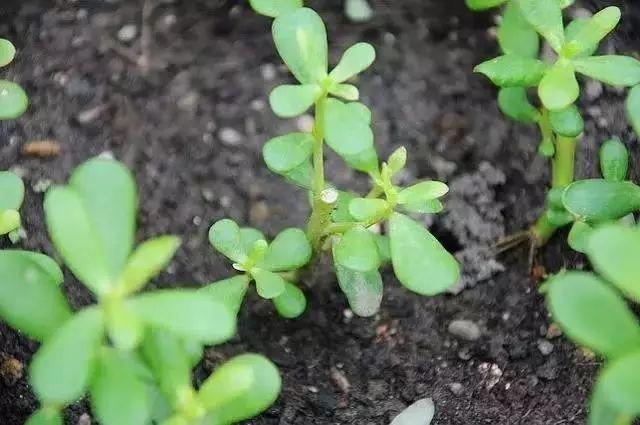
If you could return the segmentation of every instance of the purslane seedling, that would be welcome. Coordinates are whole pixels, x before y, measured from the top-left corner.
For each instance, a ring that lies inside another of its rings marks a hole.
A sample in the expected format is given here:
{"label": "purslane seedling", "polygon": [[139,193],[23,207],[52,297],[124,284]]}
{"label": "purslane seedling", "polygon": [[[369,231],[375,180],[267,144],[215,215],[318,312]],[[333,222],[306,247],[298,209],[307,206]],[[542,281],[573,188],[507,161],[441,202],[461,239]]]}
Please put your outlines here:
{"label": "purslane seedling", "polygon": [[637,304],[640,300],[640,230],[636,227],[630,227],[619,224],[608,224],[592,230],[586,239],[585,250],[597,274],[573,271],[564,272],[550,279],[543,288],[546,293],[548,305],[553,317],[568,337],[577,343],[592,350],[605,359],[605,365],[599,374],[592,392],[588,425],[631,425],[640,412],[640,322],[626,301]]}
{"label": "purslane seedling", "polygon": [[[422,295],[434,295],[444,291],[459,280],[459,265],[430,232],[406,214],[436,213],[444,209],[440,199],[449,190],[445,184],[437,181],[424,181],[406,188],[398,187],[393,177],[405,166],[407,151],[400,147],[382,165],[376,151],[371,126],[373,113],[359,100],[359,90],[350,81],[374,62],[376,50],[368,43],[357,43],[346,50],[337,65],[329,71],[327,34],[323,21],[314,10],[303,7],[301,0],[252,0],[251,5],[258,13],[275,18],[272,28],[273,38],[278,52],[298,83],[277,86],[269,96],[270,107],[281,118],[297,117],[314,107],[315,119],[312,131],[292,133],[273,138],[264,145],[263,155],[268,168],[309,193],[311,211],[306,230],[287,229],[269,245],[257,230],[244,228],[227,219],[215,223],[210,230],[210,240],[213,246],[234,262],[234,268],[245,274],[213,285],[234,308],[239,308],[247,285],[252,280],[256,282],[258,293],[265,298],[272,299],[277,310],[283,317],[296,317],[304,311],[306,300],[298,285],[299,269],[323,252],[331,252],[338,281],[355,314],[369,316],[377,313],[382,297],[382,280],[379,269],[385,262],[391,262],[398,280],[409,289]],[[324,174],[324,151],[328,145],[349,167],[369,175],[372,189],[364,196],[337,189]],[[378,234],[371,230],[380,223],[386,223],[386,235]]]}
{"label": "purslane seedling", "polygon": [[[0,120],[5,120],[18,118],[26,111],[28,104],[28,99],[26,94],[22,88],[15,83],[5,80],[0,80]],[[16,49],[10,41],[0,38],[0,68],[7,66],[13,61],[16,53]]]}
{"label": "purslane seedling", "polygon": [[48,232],[57,251],[73,274],[92,292],[98,303],[73,312],[60,289],[63,273],[54,260],[42,254],[16,250],[0,250],[0,314],[9,324],[42,343],[30,366],[30,383],[42,406],[28,421],[28,425],[47,425],[62,424],[61,409],[89,393],[94,414],[101,423],[107,425],[137,425],[153,423],[166,425],[229,424],[258,414],[274,401],[280,390],[280,376],[272,363],[260,355],[241,355],[223,364],[197,390],[192,387],[191,370],[201,357],[204,346],[223,342],[235,334],[235,313],[204,291],[177,289],[140,293],[150,279],[159,273],[171,259],[180,243],[176,236],[162,236],[145,241],[134,250],[135,222],[138,202],[135,184],[129,171],[118,161],[96,158],[83,164],[74,171],[67,185],[53,187],[46,194],[44,205]]}
{"label": "purslane seedling", "polygon": [[[629,87],[640,84],[640,61],[632,57],[616,55],[594,56],[600,43],[618,24],[621,14],[617,7],[607,7],[588,19],[578,18],[564,26],[562,10],[574,2],[559,0],[509,0],[506,4],[498,32],[498,40],[504,55],[478,65],[475,70],[485,75],[500,88],[497,104],[508,117],[523,123],[538,123],[542,137],[539,147],[539,153],[552,159],[552,189],[564,188],[574,180],[574,162],[576,139],[584,129],[583,119],[575,103],[579,96],[580,88],[575,73],[598,80],[608,85]],[[529,233],[537,246],[544,244],[563,223],[549,219],[555,212],[545,211]],[[551,64],[539,59],[540,43],[539,35],[549,44],[555,54]],[[506,1],[468,0],[468,4],[476,10],[500,5]],[[539,102],[538,108],[529,100],[529,93],[532,89],[536,92]]]}
{"label": "purslane seedling", "polygon": [[23,202],[25,189],[22,181],[16,174],[6,171],[0,171],[0,236],[8,235],[13,242],[17,239],[17,232],[21,225],[21,219],[19,209]]}

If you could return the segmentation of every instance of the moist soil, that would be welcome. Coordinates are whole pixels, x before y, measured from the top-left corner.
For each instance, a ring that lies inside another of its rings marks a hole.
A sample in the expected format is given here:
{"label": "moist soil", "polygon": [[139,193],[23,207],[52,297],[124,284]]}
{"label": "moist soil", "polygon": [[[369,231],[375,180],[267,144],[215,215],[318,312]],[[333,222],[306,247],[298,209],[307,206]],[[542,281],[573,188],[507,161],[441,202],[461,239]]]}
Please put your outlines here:
{"label": "moist soil", "polygon": [[[249,424],[387,424],[403,408],[420,398],[431,397],[436,402],[436,424],[584,424],[590,389],[600,362],[553,331],[536,277],[548,272],[588,266],[584,258],[567,250],[563,232],[537,253],[532,276],[525,247],[496,258],[488,257],[484,248],[496,240],[530,226],[542,208],[549,167],[536,153],[537,130],[508,122],[496,108],[494,87],[471,71],[476,63],[496,55],[494,13],[472,14],[461,1],[413,0],[372,2],[377,16],[367,23],[353,24],[344,17],[341,1],[311,2],[327,21],[333,62],[347,46],[362,39],[377,47],[378,60],[358,81],[363,101],[373,108],[375,137],[383,158],[402,144],[408,148],[409,160],[404,181],[439,177],[452,186],[446,212],[428,221],[434,233],[465,262],[464,287],[456,294],[425,298],[404,290],[389,271],[384,273],[385,291],[380,313],[372,318],[353,318],[332,274],[322,266],[313,280],[305,281],[309,302],[307,312],[297,321],[279,319],[270,305],[252,294],[239,314],[239,335],[228,344],[208,349],[195,377],[198,383],[226,358],[245,351],[264,353],[281,368],[285,388],[275,405]],[[20,120],[0,123],[0,169],[10,168],[24,176],[28,191],[23,211],[26,237],[18,246],[56,255],[46,235],[41,204],[47,185],[64,182],[74,166],[95,155],[112,155],[131,166],[140,188],[139,240],[166,232],[183,236],[183,245],[170,266],[151,286],[198,286],[232,275],[229,265],[206,243],[208,227],[225,216],[262,229],[272,236],[286,226],[303,226],[308,207],[304,194],[270,173],[262,163],[261,148],[268,138],[309,125],[309,119],[278,120],[266,102],[270,89],[291,79],[279,62],[270,37],[269,20],[253,14],[243,2],[192,0],[162,0],[142,18],[142,2],[118,0],[4,1],[0,9],[0,34],[15,41],[20,53],[2,77],[22,83],[31,97],[31,107]],[[21,425],[37,405],[27,380],[27,366],[38,345],[2,324],[0,328],[0,423]],[[623,93],[586,80],[582,102],[588,127],[580,145],[578,175],[595,176],[597,145],[615,134],[635,149],[637,142],[629,132],[622,114]],[[628,54],[638,47],[638,6],[627,2],[620,34],[601,48]],[[328,176],[341,187],[366,190],[366,182],[330,156]],[[91,303],[91,297],[68,272],[64,288],[75,308]],[[447,331],[452,320],[471,320],[481,330],[478,338],[466,341]],[[58,155],[33,156],[22,153],[27,142],[50,141],[61,147]],[[66,424],[92,423],[88,403],[80,402],[66,410]],[[593,3],[578,5],[593,11]]]}

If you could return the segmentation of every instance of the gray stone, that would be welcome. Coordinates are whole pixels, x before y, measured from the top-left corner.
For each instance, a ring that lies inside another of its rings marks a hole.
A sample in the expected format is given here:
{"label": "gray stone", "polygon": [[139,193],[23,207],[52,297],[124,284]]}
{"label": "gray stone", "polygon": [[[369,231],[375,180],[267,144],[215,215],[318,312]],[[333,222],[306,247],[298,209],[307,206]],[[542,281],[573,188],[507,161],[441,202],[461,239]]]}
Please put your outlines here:
{"label": "gray stone", "polygon": [[474,341],[480,338],[481,334],[481,331],[479,327],[475,322],[468,320],[453,320],[448,327],[448,332],[462,339],[469,341]]}

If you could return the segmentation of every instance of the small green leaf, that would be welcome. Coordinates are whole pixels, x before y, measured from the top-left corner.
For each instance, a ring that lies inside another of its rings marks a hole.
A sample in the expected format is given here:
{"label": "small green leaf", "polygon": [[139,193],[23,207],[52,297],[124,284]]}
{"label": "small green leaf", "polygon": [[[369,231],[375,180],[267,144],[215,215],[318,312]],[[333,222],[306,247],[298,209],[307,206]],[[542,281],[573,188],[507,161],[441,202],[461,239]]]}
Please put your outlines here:
{"label": "small green leaf", "polygon": [[84,395],[92,375],[95,355],[103,340],[103,320],[100,310],[91,308],[79,312],[66,322],[48,339],[44,343],[35,355],[32,362],[30,370],[31,384],[38,398],[48,404],[65,405],[77,400]]}
{"label": "small green leaf", "polygon": [[563,205],[573,215],[590,223],[597,223],[619,219],[640,209],[640,187],[630,182],[607,181],[602,179],[588,179],[574,182],[567,187],[563,195]]}
{"label": "small green leaf", "polygon": [[245,274],[237,276],[209,284],[198,290],[209,295],[229,308],[235,316],[237,316],[247,291],[249,281],[249,277]]}
{"label": "small green leaf", "polygon": [[466,0],[466,4],[469,9],[478,11],[481,10],[485,10],[491,8],[496,7],[506,2],[508,0]]}
{"label": "small green leaf", "polygon": [[579,95],[579,87],[575,76],[573,67],[569,64],[557,63],[549,69],[540,82],[538,89],[538,93],[541,100],[545,107],[550,110],[561,110],[567,108],[576,101]]}
{"label": "small green leaf", "polygon": [[337,203],[331,215],[332,221],[336,223],[351,222],[356,219],[350,214],[349,209],[350,202],[355,199],[357,195],[353,193],[342,191],[338,191],[339,195]]}
{"label": "small green leaf", "polygon": [[402,209],[411,212],[425,214],[436,214],[442,212],[444,209],[444,204],[440,200],[436,199],[431,199],[433,200],[421,201],[402,205]]}
{"label": "small green leaf", "polygon": [[303,0],[249,0],[251,7],[258,13],[262,15],[274,18],[282,14],[288,13],[302,7],[303,5]]}
{"label": "small green leaf", "polygon": [[352,21],[358,23],[365,22],[369,20],[373,17],[373,11],[367,0],[345,0],[344,4],[345,6],[345,13],[348,18]]}
{"label": "small green leaf", "polygon": [[307,303],[304,293],[295,285],[287,281],[286,283],[284,292],[272,300],[275,308],[280,316],[289,319],[293,319],[298,317],[305,311]]}
{"label": "small green leaf", "polygon": [[258,294],[265,299],[272,299],[282,294],[285,290],[286,282],[281,276],[276,273],[256,267],[251,270],[251,274],[255,280]]}
{"label": "small green leaf", "polygon": [[605,395],[609,406],[622,414],[626,415],[630,418],[640,415],[640,405],[637,403],[640,398],[640,361],[640,349],[635,352],[614,360],[604,368],[597,381],[595,393]]}
{"label": "small green leaf", "polygon": [[128,357],[111,349],[104,349],[98,358],[95,372],[91,385],[91,401],[93,411],[102,425],[138,425],[148,423],[151,413],[150,401],[147,392],[147,386],[137,372],[136,367]]}
{"label": "small green leaf", "polygon": [[[21,220],[20,213],[15,210],[7,210],[1,211],[0,209],[0,236],[2,235],[9,234],[20,228],[21,224]],[[9,237],[11,238],[11,234]]]}
{"label": "small green leaf", "polygon": [[360,102],[350,102],[345,104],[348,111],[348,116],[357,116],[362,121],[368,125],[370,125],[372,120],[372,112],[367,106]]}
{"label": "small green leaf", "polygon": [[534,58],[538,56],[540,42],[539,37],[536,31],[524,18],[516,2],[508,2],[498,29],[498,41],[502,50],[506,54],[511,54]]}
{"label": "small green leaf", "polygon": [[604,282],[592,274],[581,272],[567,272],[553,278],[548,284],[547,302],[554,319],[571,339],[607,357],[614,358],[640,348],[640,327],[635,317],[621,296]]}
{"label": "small green leaf", "polygon": [[636,133],[637,137],[640,137],[640,85],[637,85],[630,90],[626,103],[626,110],[628,119]]}
{"label": "small green leaf", "polygon": [[285,179],[291,183],[306,190],[310,190],[312,182],[312,174],[313,170],[311,164],[311,162],[307,160],[298,166],[289,171],[282,174]]}
{"label": "small green leaf", "polygon": [[387,262],[391,261],[390,241],[388,236],[376,234],[375,236],[377,247],[378,245],[378,251],[382,261],[386,263]]}
{"label": "small green leaf", "polygon": [[382,217],[389,207],[388,201],[381,199],[359,198],[353,198],[349,204],[349,213],[355,220],[365,222],[378,217]]}
{"label": "small green leaf", "polygon": [[136,348],[142,339],[144,332],[144,325],[128,303],[124,303],[119,302],[104,303],[105,323],[109,339],[118,350],[130,351]]}
{"label": "small green leaf", "polygon": [[536,86],[540,82],[548,68],[548,65],[541,61],[536,59],[512,54],[507,54],[482,63],[478,65],[474,68],[474,72],[480,73],[486,76],[496,85],[500,87],[525,87]]}
{"label": "small green leaf", "polygon": [[226,341],[234,335],[236,330],[235,317],[227,307],[205,294],[190,290],[163,290],[150,293],[142,294],[128,301],[135,313],[147,324],[158,328],[167,330],[187,339],[209,344],[216,344]]}
{"label": "small green leaf", "polygon": [[329,75],[334,82],[341,83],[345,81],[368,68],[374,61],[376,56],[375,50],[371,44],[360,42],[348,48],[344,53],[339,62]]}
{"label": "small green leaf", "polygon": [[376,314],[379,310],[383,295],[383,285],[380,273],[375,269],[365,273],[354,271],[340,265],[335,259],[334,254],[334,261],[336,274],[340,288],[347,298],[351,310],[357,315],[363,317],[370,317]]}
{"label": "small green leaf", "polygon": [[549,44],[556,52],[560,52],[565,42],[564,35],[564,30],[561,6],[558,0],[515,0],[520,8],[523,16],[536,30],[540,34],[546,39]]}
{"label": "small green leaf", "polygon": [[[577,18],[572,21],[566,26],[565,31],[565,36],[567,41],[567,45],[570,45],[571,43],[582,29],[588,24],[589,20],[588,18]],[[600,44],[596,43],[596,44],[579,52],[572,52],[573,57],[587,57],[593,55],[597,50]],[[564,49],[567,49],[566,45]]]}
{"label": "small green leaf", "polygon": [[136,249],[128,260],[122,273],[121,281],[122,288],[128,293],[136,292],[167,266],[180,244],[180,238],[173,236],[161,236],[145,241]]}
{"label": "small green leaf", "polygon": [[588,241],[593,229],[591,226],[584,222],[580,221],[575,221],[569,233],[568,238],[568,243],[571,248],[577,252],[586,253]]}
{"label": "small green leaf", "polygon": [[19,85],[9,81],[0,80],[0,120],[4,120],[15,119],[21,116],[26,111],[29,102],[26,94],[22,88]]}
{"label": "small green leaf", "polygon": [[203,383],[198,395],[198,399],[208,412],[205,423],[212,424],[227,424],[239,422],[257,415],[274,403],[280,392],[282,383],[280,375],[275,365],[263,356],[255,354],[244,354],[235,357],[223,364]]}
{"label": "small green leaf", "polygon": [[322,92],[321,88],[316,84],[305,84],[301,85],[282,85],[277,87],[270,93],[269,100],[272,109],[277,116],[284,118],[291,118],[302,114],[313,105],[316,100],[321,96]]}
{"label": "small green leaf", "polygon": [[246,227],[240,228],[240,238],[244,251],[248,253],[252,251],[255,247],[256,242],[260,240],[266,241],[266,239],[262,232],[254,228]]}
{"label": "small green leaf", "polygon": [[628,56],[610,55],[596,56],[582,58],[577,58],[572,61],[576,71],[587,76],[614,86],[634,86],[640,84],[640,61],[634,58]]}
{"label": "small green leaf", "polygon": [[562,136],[575,138],[584,131],[584,121],[578,109],[575,105],[571,105],[564,109],[549,112],[549,119],[554,132]]}
{"label": "small green leaf", "polygon": [[326,100],[325,121],[324,126],[327,144],[337,153],[342,156],[351,156],[360,154],[364,151],[373,147],[373,133],[368,124],[362,120],[362,116],[356,113],[341,101],[334,99],[330,99]]}
{"label": "small green leaf", "polygon": [[424,181],[404,189],[398,194],[398,203],[402,205],[407,204],[413,204],[430,201],[444,196],[449,190],[447,185],[438,181]]}
{"label": "small green leaf", "polygon": [[12,43],[8,40],[0,38],[0,67],[3,67],[7,65],[12,62],[16,54],[16,50]]}
{"label": "small green leaf", "polygon": [[407,149],[403,146],[394,151],[389,157],[387,163],[389,169],[389,173],[393,176],[405,167],[407,159]]}
{"label": "small green leaf", "polygon": [[588,425],[632,425],[633,417],[615,408],[611,397],[617,395],[615,391],[611,393],[605,393],[606,388],[602,385],[599,384],[600,380],[598,376],[591,399],[589,408]]}
{"label": "small green leaf", "polygon": [[434,295],[442,292],[459,281],[460,276],[460,268],[455,258],[449,253],[444,248],[434,236],[423,227],[405,215],[394,213],[389,220],[389,233],[393,268],[398,279],[406,288],[423,295]]}
{"label": "small green leaf", "polygon": [[57,409],[49,407],[42,407],[29,417],[25,424],[26,425],[63,425],[62,417],[60,413]]}
{"label": "small green leaf", "polygon": [[498,98],[498,105],[501,111],[512,120],[526,124],[535,123],[540,119],[540,113],[530,102],[528,98],[526,88],[522,87],[507,87],[499,89]]}
{"label": "small green leaf", "polygon": [[546,218],[549,222],[551,224],[556,227],[562,227],[574,221],[574,217],[570,213],[564,209],[560,209],[548,208],[545,213]]}
{"label": "small green leaf", "polygon": [[240,263],[246,259],[246,253],[242,244],[240,236],[240,228],[233,220],[227,219],[222,219],[213,224],[209,231],[208,236],[210,244],[218,251],[233,261]]}
{"label": "small green leaf", "polygon": [[286,135],[277,137],[270,140],[266,143],[263,149],[263,155],[268,168],[274,172],[280,174],[286,173],[294,169],[307,161],[310,157],[312,153],[314,142],[313,137],[307,133],[291,133]]}
{"label": "small green leaf", "polygon": [[617,138],[613,138],[604,142],[599,151],[600,163],[601,172],[605,180],[612,181],[621,181],[625,180],[627,175],[629,162],[629,153],[625,145]]}
{"label": "small green leaf", "polygon": [[590,237],[587,247],[587,254],[596,271],[627,295],[635,300],[640,302],[640,282],[638,278],[640,270],[638,259],[640,255],[640,231],[617,224],[608,224],[595,229]]}
{"label": "small green leaf", "polygon": [[315,11],[304,7],[277,17],[273,24],[272,31],[275,44],[281,57],[297,80],[303,84],[319,83],[327,76],[328,60],[327,34],[323,21]]}
{"label": "small green leaf", "polygon": [[0,210],[18,210],[22,204],[24,197],[24,185],[21,179],[16,175],[8,171],[2,171],[0,174],[0,192],[2,195],[0,198]]}
{"label": "small green leaf", "polygon": [[334,258],[337,263],[344,267],[357,272],[367,272],[377,269],[380,264],[380,259],[374,234],[361,226],[355,226],[344,234],[339,241],[334,247]]}
{"label": "small green leaf", "polygon": [[374,147],[372,146],[357,154],[342,154],[341,156],[346,163],[352,168],[359,171],[366,173],[376,173],[379,168],[379,162],[377,153]]}
{"label": "small green leaf", "polygon": [[567,44],[563,48],[562,53],[566,56],[571,57],[583,55],[588,52],[593,52],[601,40],[605,38],[617,25],[621,16],[620,8],[614,6],[610,6],[600,11],[585,21],[575,33],[567,40]]}
{"label": "small green leaf", "polygon": [[357,87],[350,84],[338,84],[331,87],[329,93],[337,97],[339,97],[349,101],[357,101],[359,98],[359,91]]}
{"label": "small green leaf", "polygon": [[302,230],[294,228],[288,228],[279,233],[269,246],[262,261],[259,264],[260,267],[273,272],[294,270],[306,265],[311,256],[311,247],[304,232]]}

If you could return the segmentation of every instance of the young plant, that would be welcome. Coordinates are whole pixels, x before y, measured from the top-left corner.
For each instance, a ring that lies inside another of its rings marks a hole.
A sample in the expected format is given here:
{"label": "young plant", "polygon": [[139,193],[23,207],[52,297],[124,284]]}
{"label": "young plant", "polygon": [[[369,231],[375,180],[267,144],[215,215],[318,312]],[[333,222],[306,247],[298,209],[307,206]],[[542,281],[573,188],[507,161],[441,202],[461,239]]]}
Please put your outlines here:
{"label": "young plant", "polygon": [[7,234],[12,241],[17,241],[17,232],[21,225],[21,218],[19,213],[19,209],[22,204],[24,197],[24,185],[21,179],[13,173],[4,170],[0,175],[0,236]]}
{"label": "young plant", "polygon": [[[576,19],[564,27],[561,9],[574,2],[562,0],[509,0],[500,26],[498,39],[504,55],[477,65],[475,71],[484,74],[495,84],[501,88],[498,97],[499,108],[510,118],[523,123],[537,123],[543,136],[538,149],[541,155],[551,158],[552,168],[551,189],[564,188],[574,180],[574,160],[577,137],[583,132],[584,122],[575,103],[579,96],[580,89],[575,72],[610,85],[627,87],[640,84],[640,61],[631,57],[615,55],[594,56],[601,40],[615,28],[622,15],[617,7],[608,7],[587,19]],[[548,220],[549,213],[545,212],[531,229],[530,234],[537,246],[543,245],[562,224]],[[551,63],[538,59],[539,47],[539,33],[557,54]],[[472,8],[485,8],[499,5],[505,1],[467,0]],[[528,95],[531,88],[536,89],[540,105],[536,107],[530,101]]]}
{"label": "young plant", "polygon": [[[20,86],[12,82],[4,80],[0,80],[0,120],[5,120],[18,118],[26,111],[28,104],[28,99],[26,94]],[[0,38],[0,68],[6,66],[12,62],[15,56],[16,50],[11,42],[5,39]]]}
{"label": "young plant", "polygon": [[98,303],[73,312],[60,287],[64,276],[55,261],[42,254],[16,250],[0,250],[0,314],[9,324],[42,343],[30,366],[30,383],[42,406],[28,421],[28,425],[56,425],[62,423],[60,410],[89,393],[94,414],[105,425],[138,425],[153,422],[166,425],[227,424],[255,415],[270,405],[279,394],[280,378],[272,363],[258,355],[239,356],[222,365],[197,391],[192,388],[190,370],[200,359],[204,345],[221,343],[235,334],[235,319],[232,311],[203,291],[179,289],[140,293],[150,279],[159,273],[171,259],[180,243],[176,236],[162,236],[145,241],[134,250],[134,243],[137,197],[135,183],[129,171],[118,161],[95,158],[78,167],[70,177],[68,185],[52,187],[46,194],[44,205],[47,228],[56,249],[70,270],[93,294]]}
{"label": "young plant", "polygon": [[[398,187],[393,178],[406,164],[405,148],[397,149],[386,163],[380,164],[371,128],[372,112],[359,101],[359,89],[348,82],[370,66],[375,58],[375,49],[367,43],[357,43],[346,50],[338,64],[329,72],[327,34],[323,21],[316,12],[303,6],[301,1],[252,0],[251,4],[258,13],[275,18],[272,29],[276,49],[298,83],[277,86],[268,97],[275,115],[285,118],[296,117],[314,106],[315,122],[311,133],[297,132],[273,138],[264,145],[263,154],[268,168],[309,193],[311,212],[305,233],[294,229],[285,230],[269,245],[257,230],[240,228],[230,220],[219,221],[211,227],[210,240],[214,247],[235,262],[234,267],[245,274],[224,282],[226,289],[219,289],[234,307],[238,308],[249,280],[255,280],[259,294],[273,301],[279,313],[285,317],[295,317],[302,313],[306,303],[303,292],[291,281],[297,281],[297,269],[324,252],[331,251],[339,284],[356,315],[369,316],[377,313],[382,297],[382,280],[379,269],[384,262],[390,260],[398,280],[407,288],[420,294],[434,295],[442,292],[459,280],[459,264],[422,225],[408,217],[405,213],[437,213],[444,208],[439,199],[448,192],[447,185],[436,181],[425,181],[406,188]],[[365,197],[336,189],[324,175],[324,146],[331,148],[349,167],[369,175],[372,187]],[[387,235],[376,234],[372,229],[380,223],[387,223]]]}
{"label": "young plant", "polygon": [[585,250],[597,274],[584,272],[571,271],[562,273],[550,279],[544,287],[549,308],[553,317],[569,338],[579,344],[592,350],[605,359],[605,364],[596,381],[592,394],[588,425],[631,425],[640,413],[640,323],[625,299],[634,304],[640,302],[640,229],[611,223],[592,230],[586,241]]}

